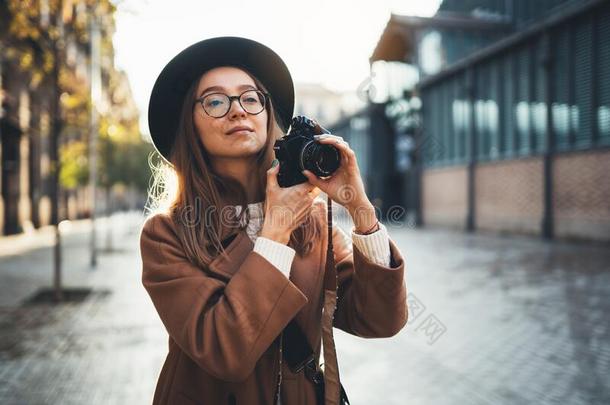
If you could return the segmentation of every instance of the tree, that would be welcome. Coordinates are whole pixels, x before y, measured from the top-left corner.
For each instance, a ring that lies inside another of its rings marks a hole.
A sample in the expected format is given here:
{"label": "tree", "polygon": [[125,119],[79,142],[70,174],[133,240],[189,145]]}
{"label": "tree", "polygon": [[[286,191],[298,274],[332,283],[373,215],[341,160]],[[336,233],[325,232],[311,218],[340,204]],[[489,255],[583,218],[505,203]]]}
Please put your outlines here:
{"label": "tree", "polygon": [[62,169],[62,163],[67,163],[65,159],[83,148],[75,142],[66,142],[66,146],[60,149],[62,135],[79,132],[72,129],[81,127],[83,120],[83,113],[89,106],[83,80],[77,80],[74,69],[66,64],[65,55],[65,48],[67,41],[74,46],[85,46],[88,42],[88,11],[93,4],[111,14],[114,8],[108,0],[103,1],[85,0],[78,1],[70,0],[7,0],[0,3],[0,19],[9,23],[0,25],[0,34],[6,47],[4,57],[16,63],[22,71],[28,74],[30,91],[46,85],[51,91],[50,103],[51,131],[49,150],[50,166],[50,176],[51,223],[55,228],[54,261],[54,278],[55,298],[60,302],[63,298],[61,283],[61,236],[59,230],[59,186],[77,184],[82,177],[78,158],[75,164]]}

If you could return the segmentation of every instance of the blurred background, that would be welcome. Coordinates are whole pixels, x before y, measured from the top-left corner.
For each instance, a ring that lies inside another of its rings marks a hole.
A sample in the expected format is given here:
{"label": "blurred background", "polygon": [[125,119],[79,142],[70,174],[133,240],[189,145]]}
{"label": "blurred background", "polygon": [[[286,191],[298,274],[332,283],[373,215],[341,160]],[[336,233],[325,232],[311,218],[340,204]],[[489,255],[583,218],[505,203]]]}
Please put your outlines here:
{"label": "blurred background", "polygon": [[[490,0],[250,2],[220,2],[129,0],[0,0],[0,404],[150,403],[167,348],[167,334],[140,282],[139,232],[145,216],[152,169],[159,161],[149,138],[146,117],[148,98],[159,71],[179,50],[204,38],[225,35],[247,36],[271,47],[286,61],[296,85],[296,114],[308,115],[347,140],[356,153],[368,194],[405,257],[410,321],[400,334],[388,339],[362,339],[335,331],[343,383],[353,404],[610,404],[610,35],[610,0]],[[345,212],[337,211],[337,220],[348,232],[352,223]]]}

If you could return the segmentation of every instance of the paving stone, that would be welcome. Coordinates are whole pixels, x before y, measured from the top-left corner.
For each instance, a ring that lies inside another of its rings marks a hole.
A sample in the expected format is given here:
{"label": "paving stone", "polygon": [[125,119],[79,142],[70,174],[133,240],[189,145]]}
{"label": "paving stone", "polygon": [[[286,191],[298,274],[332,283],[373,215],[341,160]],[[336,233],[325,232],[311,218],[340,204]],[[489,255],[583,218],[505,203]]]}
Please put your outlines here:
{"label": "paving stone", "polygon": [[[610,251],[607,246],[559,242],[549,243],[534,238],[465,233],[433,229],[419,230],[393,225],[387,228],[405,256],[410,315],[409,324],[396,336],[386,339],[360,339],[335,329],[341,377],[353,404],[425,405],[548,404],[610,404],[610,278]],[[35,238],[31,244],[19,242],[19,254],[11,254],[7,246],[0,246],[0,404],[148,404],[167,350],[167,334],[140,282],[141,272],[138,240],[141,216],[123,214],[106,223],[114,223],[116,253],[100,254],[98,269],[90,270],[87,227],[78,224],[64,237],[65,285],[74,288],[90,288],[92,292],[83,302],[24,304],[38,290],[52,285],[51,249],[43,236]],[[347,230],[350,223],[339,217],[337,222]]]}

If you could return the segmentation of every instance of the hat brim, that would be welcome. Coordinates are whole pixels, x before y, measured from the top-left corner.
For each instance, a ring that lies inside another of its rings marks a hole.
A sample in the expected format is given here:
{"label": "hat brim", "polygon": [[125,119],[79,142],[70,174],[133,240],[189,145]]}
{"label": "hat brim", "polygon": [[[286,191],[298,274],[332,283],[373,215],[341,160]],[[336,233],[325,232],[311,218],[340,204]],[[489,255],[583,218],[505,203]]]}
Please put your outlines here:
{"label": "hat brim", "polygon": [[285,63],[273,50],[256,41],[239,37],[217,37],[200,41],[186,48],[177,55],[163,68],[154,85],[149,102],[148,121],[151,137],[157,151],[169,162],[171,151],[177,131],[178,122],[185,95],[191,84],[205,72],[218,66],[233,66],[242,68],[250,72],[265,85],[271,97],[275,109],[281,121],[279,124],[285,132],[291,120],[294,108],[294,85],[289,71]]}

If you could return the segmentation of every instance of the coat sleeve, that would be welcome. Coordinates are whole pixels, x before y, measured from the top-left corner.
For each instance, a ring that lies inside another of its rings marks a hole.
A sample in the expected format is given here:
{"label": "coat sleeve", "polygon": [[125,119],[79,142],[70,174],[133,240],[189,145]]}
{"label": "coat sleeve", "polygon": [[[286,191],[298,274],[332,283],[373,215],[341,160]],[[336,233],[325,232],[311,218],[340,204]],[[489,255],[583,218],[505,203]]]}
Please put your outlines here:
{"label": "coat sleeve", "polygon": [[389,337],[395,335],[406,325],[408,314],[406,297],[407,293],[404,277],[404,260],[398,248],[390,237],[389,242],[391,256],[389,266],[383,266],[375,263],[368,258],[355,246],[345,232],[337,226],[333,226],[333,247],[335,262],[338,278],[338,291],[337,304],[334,320],[334,326],[346,332],[359,337],[372,338]]}
{"label": "coat sleeve", "polygon": [[233,264],[238,267],[228,283],[210,276],[188,260],[166,214],[157,214],[146,221],[140,236],[141,253],[143,265],[142,281],[169,335],[184,352],[201,368],[210,374],[224,381],[242,381],[252,372],[258,360],[288,323],[307,302],[307,298],[291,281],[259,254],[253,251],[248,253],[243,262]]}

